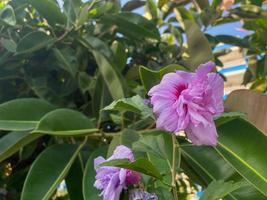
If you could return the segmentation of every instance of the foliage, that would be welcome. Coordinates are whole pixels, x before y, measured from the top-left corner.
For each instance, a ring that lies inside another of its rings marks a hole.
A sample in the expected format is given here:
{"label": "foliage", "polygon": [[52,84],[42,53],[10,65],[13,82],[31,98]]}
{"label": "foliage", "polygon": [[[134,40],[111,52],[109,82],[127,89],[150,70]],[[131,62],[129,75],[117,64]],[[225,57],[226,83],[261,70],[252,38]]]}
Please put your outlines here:
{"label": "foliage", "polygon": [[[77,200],[82,199],[90,200],[101,199],[93,185],[95,173],[93,167],[93,159],[99,155],[108,156],[119,143],[134,149],[137,160],[132,164],[118,160],[108,164],[132,169],[144,173],[142,180],[148,191],[155,192],[163,199],[170,199],[170,182],[173,144],[170,134],[155,129],[154,119],[149,105],[144,102],[147,90],[160,81],[161,77],[166,73],[177,70],[193,70],[199,64],[212,59],[220,66],[219,53],[211,53],[216,45],[221,42],[237,45],[248,50],[250,66],[244,78],[245,83],[254,81],[253,87],[266,91],[267,64],[266,59],[266,12],[262,7],[262,1],[243,1],[225,14],[220,9],[220,1],[188,1],[165,1],[159,0],[157,4],[153,1],[130,1],[122,6],[119,1],[94,0],[86,2],[78,0],[64,0],[63,8],[54,0],[13,0],[0,3],[0,123],[1,136],[0,147],[1,189],[6,192],[0,194],[4,199],[41,200],[55,198],[55,190],[59,183],[65,178],[69,198]],[[219,143],[217,147],[201,147],[193,146],[181,136],[177,140],[179,144],[177,160],[177,172],[190,178],[190,187],[194,188],[199,185],[205,188],[211,183],[207,190],[223,185],[221,193],[227,199],[254,200],[265,199],[267,195],[266,164],[266,137],[250,123],[240,118],[238,112],[224,115],[218,119]],[[253,34],[241,39],[225,35],[215,36],[204,34],[208,27],[243,19],[245,29],[254,30]],[[186,187],[185,180],[180,177],[176,183],[181,188]],[[135,9],[145,7],[145,17],[137,13]],[[185,199],[188,193],[179,191],[179,199]]]}

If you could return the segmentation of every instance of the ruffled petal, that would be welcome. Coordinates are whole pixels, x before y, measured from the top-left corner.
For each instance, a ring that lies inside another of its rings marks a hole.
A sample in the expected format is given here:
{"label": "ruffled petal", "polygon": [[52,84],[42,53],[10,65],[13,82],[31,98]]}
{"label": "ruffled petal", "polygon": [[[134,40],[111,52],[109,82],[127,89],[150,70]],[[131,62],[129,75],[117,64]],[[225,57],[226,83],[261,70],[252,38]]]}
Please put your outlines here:
{"label": "ruffled petal", "polygon": [[207,74],[213,70],[215,66],[214,62],[210,61],[209,62],[199,65],[199,66],[196,71],[196,74],[198,78],[202,78],[206,77]]}
{"label": "ruffled petal", "polygon": [[203,145],[216,146],[217,144],[217,136],[218,138],[217,131],[215,125],[213,121],[212,121],[206,126],[205,126],[202,124],[201,123],[197,125],[191,124],[187,127],[186,132],[187,137],[191,140],[193,144],[198,145]]}

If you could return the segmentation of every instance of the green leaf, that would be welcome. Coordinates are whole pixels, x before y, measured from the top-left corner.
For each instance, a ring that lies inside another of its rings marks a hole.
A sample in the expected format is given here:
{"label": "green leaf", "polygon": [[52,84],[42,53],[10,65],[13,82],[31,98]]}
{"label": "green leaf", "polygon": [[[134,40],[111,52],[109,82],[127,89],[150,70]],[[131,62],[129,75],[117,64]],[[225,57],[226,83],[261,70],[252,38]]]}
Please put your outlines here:
{"label": "green leaf", "polygon": [[127,1],[122,8],[122,11],[131,11],[140,7],[141,7],[145,5],[145,1],[139,0],[129,0],[131,1]]}
{"label": "green leaf", "polygon": [[241,6],[231,10],[231,14],[234,14],[242,18],[249,19],[266,17],[266,13],[264,16],[264,13],[262,9],[261,8],[261,7],[255,5],[249,4],[244,4],[246,5],[241,5]]}
{"label": "green leaf", "polygon": [[189,59],[187,60],[188,64],[192,70],[197,68],[199,65],[208,61],[213,60],[213,57],[212,50],[207,39],[198,26],[194,21],[186,19],[185,21],[184,19],[185,31],[187,39],[188,47]]}
{"label": "green leaf", "polygon": [[66,178],[65,179],[68,192],[68,197],[69,195],[70,200],[83,200],[82,186],[83,172],[84,170],[80,159],[77,157],[70,169]]}
{"label": "green leaf", "polygon": [[[135,152],[140,152],[147,153],[147,157],[150,162],[159,170],[161,174],[164,174],[164,178],[163,176],[165,182],[169,182],[170,185],[172,180],[168,177],[171,173],[172,157],[173,148],[172,141],[172,137],[170,133],[158,130],[150,130],[140,133],[142,134],[137,142],[133,143],[133,148]],[[179,164],[180,162],[180,152],[177,152],[176,163]]]}
{"label": "green leaf", "polygon": [[55,39],[48,35],[43,32],[37,31],[35,32],[31,32],[25,35],[18,43],[16,52],[19,54],[26,53],[30,53],[39,50],[52,44],[55,40]]}
{"label": "green leaf", "polygon": [[28,144],[41,136],[42,135],[35,134],[31,134],[27,132],[11,132],[0,138],[0,162],[1,162],[12,155],[17,152],[24,146]]}
{"label": "green leaf", "polygon": [[61,11],[57,4],[52,0],[41,0],[43,1],[37,0],[27,0],[27,2],[31,4],[40,14],[43,17],[47,20],[49,24],[53,25],[60,24],[65,24],[66,20],[66,17]]}
{"label": "green leaf", "polygon": [[218,143],[217,150],[238,172],[242,176],[264,195],[267,196],[267,170],[266,172],[267,158],[265,153],[267,150],[267,137],[254,126],[248,122],[242,119],[236,119],[222,125],[218,129],[219,135],[219,139]]}
{"label": "green leaf", "polygon": [[241,47],[246,48],[252,48],[249,42],[249,41],[244,38],[241,39],[241,38],[236,37],[228,35],[216,35],[216,37],[215,38],[220,42],[228,44],[232,44],[232,45]]}
{"label": "green leaf", "polygon": [[209,7],[209,1],[207,0],[196,0],[196,2],[201,9],[208,9]]}
{"label": "green leaf", "polygon": [[165,67],[158,71],[155,71],[147,68],[143,66],[140,66],[139,71],[139,73],[142,83],[147,91],[155,85],[159,83],[164,75],[167,73],[171,72],[175,72],[177,70],[184,70],[186,69],[182,66],[176,64],[172,64]]}
{"label": "green leaf", "polygon": [[0,130],[10,130],[19,131],[30,130],[35,128],[39,120],[47,113],[55,109],[55,106],[54,106],[50,104],[45,101],[38,99],[29,98],[27,99],[18,99],[9,101],[4,103],[0,105]]}
{"label": "green leaf", "polygon": [[101,74],[114,100],[124,97],[124,88],[122,78],[123,78],[119,72],[117,72],[113,62],[113,53],[105,43],[97,38],[93,37],[88,37],[85,39],[81,39],[78,41],[90,50],[93,54],[95,58],[99,68]]}
{"label": "green leaf", "polygon": [[243,182],[239,182],[235,183],[233,181],[225,182],[222,180],[218,180],[220,181],[215,181],[211,182],[207,188],[204,192],[203,196],[199,199],[202,200],[216,200],[220,199],[224,197],[230,193],[238,189],[244,185],[244,183]]}
{"label": "green leaf", "polygon": [[15,13],[13,9],[10,5],[6,5],[3,9],[0,10],[0,23],[7,24],[11,26],[17,25],[16,24],[16,18]]}
{"label": "green leaf", "polygon": [[152,154],[162,159],[168,159],[168,156],[166,152],[166,148],[164,139],[163,135],[155,135],[157,136],[150,135],[146,135],[142,137],[137,141],[138,142],[133,143],[133,150]]}
{"label": "green leaf", "polygon": [[[106,15],[105,14],[102,18],[101,23],[112,26],[116,25],[119,29],[117,31],[126,36],[133,38],[139,39],[150,38],[159,40],[161,38],[160,37],[156,24],[151,21],[148,20],[142,16],[134,13],[128,12],[122,12],[118,14]],[[131,27],[130,29],[128,28]]]}
{"label": "green leaf", "polygon": [[150,14],[152,19],[157,19],[158,17],[158,11],[157,6],[154,1],[155,0],[148,0],[146,1],[146,5],[145,9],[146,7],[146,12],[150,12],[148,13]]}
{"label": "green leaf", "polygon": [[244,118],[247,116],[243,113],[239,112],[226,112],[228,113],[224,113],[219,116],[216,118],[215,119],[216,126],[218,127],[223,124],[228,122],[229,121],[233,120],[237,118]]}
{"label": "green leaf", "polygon": [[66,14],[67,18],[67,28],[69,28],[76,23],[76,19],[78,16],[80,9],[80,7],[82,4],[81,0],[64,0],[64,4],[63,9],[64,7],[64,13]]}
{"label": "green leaf", "polygon": [[[180,144],[182,152],[182,159],[181,166],[183,170],[187,173],[191,180],[204,187],[206,187],[211,181],[222,180],[228,181],[231,180],[238,182],[241,181],[248,184],[248,182],[239,175],[235,170],[214,148],[205,146],[193,146],[187,143],[183,143],[180,140]],[[235,200],[253,200],[264,199],[264,196],[259,192],[250,184],[237,190],[228,195],[227,200],[229,196],[229,198]]]}
{"label": "green leaf", "polygon": [[131,162],[127,159],[116,159],[108,161],[100,165],[99,167],[104,166],[111,166],[123,168],[128,169],[142,173],[158,179],[162,180],[162,177],[160,173],[151,162],[145,159],[139,158],[141,159],[137,159],[133,162]]}
{"label": "green leaf", "polygon": [[113,110],[122,111],[130,111],[136,113],[141,114],[143,118],[145,118],[149,117],[154,118],[153,116],[152,109],[145,105],[144,100],[138,95],[136,95],[130,98],[125,98],[114,101],[109,105],[102,109],[104,110],[108,110],[113,111]]}
{"label": "green leaf", "polygon": [[11,39],[7,39],[3,38],[2,41],[3,46],[10,52],[14,53],[15,51],[16,53],[17,44]]}
{"label": "green leaf", "polygon": [[92,127],[94,127],[92,123],[86,116],[79,112],[74,110],[68,109],[57,109],[48,113],[43,117],[41,119],[33,133],[41,133],[54,135],[73,136],[88,134],[98,131],[98,129],[94,128]]}
{"label": "green leaf", "polygon": [[112,44],[111,48],[115,56],[115,65],[118,67],[119,71],[122,71],[124,68],[126,64],[127,59],[127,55],[125,47],[119,42],[118,41],[114,41]]}
{"label": "green leaf", "polygon": [[113,137],[108,149],[107,156],[108,157],[112,156],[113,152],[116,148],[117,146],[122,145],[126,146],[130,148],[132,148],[132,144],[138,140],[139,139],[139,135],[138,134],[135,130],[129,129],[123,129],[123,130],[120,135],[113,136]]}
{"label": "green leaf", "polygon": [[63,144],[54,145],[48,148],[39,155],[32,165],[30,169],[24,184],[21,197],[21,200],[46,200],[50,199],[59,183],[64,179],[80,150],[84,144],[82,144],[79,146],[75,145]]}
{"label": "green leaf", "polygon": [[101,109],[108,105],[108,104],[112,102],[112,97],[105,82],[104,81],[100,73],[99,74],[97,77],[94,89],[92,93],[93,98],[92,101],[92,109],[94,116],[95,116],[98,118],[99,114],[101,118],[102,116],[102,114]]}
{"label": "green leaf", "polygon": [[98,148],[93,152],[88,160],[86,165],[84,174],[83,179],[83,195],[85,200],[103,200],[101,199],[103,198],[98,195],[102,192],[98,190],[92,185],[94,185],[96,173],[94,167],[94,159],[99,156],[105,157],[107,152],[107,146],[103,146],[99,148]]}
{"label": "green leaf", "polygon": [[75,77],[78,70],[77,62],[76,61],[75,63],[76,59],[73,54],[72,56],[70,53],[72,53],[72,52],[64,50],[62,51],[56,48],[53,48],[53,53],[54,53],[56,57],[59,62],[59,66],[63,69],[67,71],[74,77]]}

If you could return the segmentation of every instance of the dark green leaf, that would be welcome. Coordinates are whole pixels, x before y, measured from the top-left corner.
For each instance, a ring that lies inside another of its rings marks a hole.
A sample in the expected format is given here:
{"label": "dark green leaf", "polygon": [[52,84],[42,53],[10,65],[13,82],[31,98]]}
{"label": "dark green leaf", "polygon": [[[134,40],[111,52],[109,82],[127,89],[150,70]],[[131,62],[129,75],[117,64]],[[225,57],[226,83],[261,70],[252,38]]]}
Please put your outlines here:
{"label": "dark green leaf", "polygon": [[237,37],[226,35],[216,35],[216,39],[220,42],[228,44],[232,44],[232,45],[241,47],[246,48],[251,48],[251,46],[247,40],[243,38],[243,39]]}
{"label": "dark green leaf", "polygon": [[55,40],[54,38],[50,36],[43,32],[37,31],[35,32],[31,32],[24,36],[18,43],[16,52],[19,54],[26,53],[30,53],[46,47],[49,45],[51,45]]}
{"label": "dark green leaf", "polygon": [[113,42],[111,47],[115,56],[115,64],[117,68],[118,66],[119,71],[122,71],[124,68],[126,64],[127,59],[127,55],[125,47],[119,42],[117,41],[115,41]]}
{"label": "dark green leaf", "polygon": [[78,158],[76,158],[76,159],[72,165],[65,180],[68,192],[68,197],[69,195],[70,200],[83,200],[82,186],[83,174],[84,169],[83,168],[83,163],[81,163],[82,160]]}
{"label": "dark green leaf", "polygon": [[73,53],[70,51],[62,51],[56,48],[54,48],[53,51],[56,57],[59,62],[59,66],[70,73],[73,77],[75,77],[78,70],[77,62],[75,56],[69,53]]}
{"label": "dark green leaf", "polygon": [[122,11],[131,11],[138,8],[143,6],[145,5],[145,1],[139,0],[132,0],[128,1],[122,8]]}
{"label": "dark green leaf", "polygon": [[0,129],[5,130],[13,130],[17,131],[30,130],[35,128],[39,120],[47,113],[55,109],[55,107],[45,101],[39,99],[35,99],[30,98],[26,99],[18,99],[7,102],[4,103],[0,105]]}
{"label": "dark green leaf", "polygon": [[27,0],[27,2],[31,4],[40,14],[42,16],[47,20],[49,24],[53,25],[60,24],[65,24],[66,20],[66,17],[61,11],[57,4],[52,0],[44,0],[40,1],[36,0]]}
{"label": "dark green leaf", "polygon": [[[142,16],[134,13],[126,12],[122,12],[122,13],[110,15],[104,15],[101,22],[104,24],[109,25],[116,25],[118,28],[118,32],[122,33],[122,34],[131,38],[141,39],[146,38],[151,38],[159,40],[160,35],[156,26],[153,22],[148,20]],[[131,27],[131,29],[128,28]]]}
{"label": "dark green leaf", "polygon": [[17,152],[24,146],[28,144],[39,137],[41,136],[37,134],[31,134],[27,132],[12,132],[0,138],[0,162],[1,162],[12,155]]}
{"label": "dark green leaf", "polygon": [[63,180],[65,176],[68,172],[71,166],[78,154],[83,145],[78,146],[74,145],[63,144],[61,145],[55,145],[48,148],[43,152],[39,155],[32,165],[28,174],[22,190],[21,200],[46,200],[50,199],[59,183]]}
{"label": "dark green leaf", "polygon": [[6,5],[3,9],[0,10],[0,23],[3,22],[1,23],[7,24],[12,26],[16,25],[16,17],[13,9],[10,5]]}
{"label": "dark green leaf", "polygon": [[267,173],[266,169],[267,161],[267,154],[263,153],[267,151],[267,137],[250,123],[242,119],[236,119],[222,125],[218,128],[219,136],[219,140],[217,150],[238,172],[242,176],[264,195],[267,196]]}
{"label": "dark green leaf", "polygon": [[161,180],[162,178],[162,177],[159,171],[154,167],[152,163],[145,159],[139,158],[141,159],[137,159],[133,162],[131,162],[127,159],[119,159],[108,161],[100,165],[99,167],[104,166],[111,166],[123,168],[128,169],[142,173],[153,177]]}
{"label": "dark green leaf", "polygon": [[244,184],[243,182],[239,182],[235,183],[233,181],[225,182],[221,180],[217,181],[215,181],[211,182],[207,188],[204,192],[203,196],[199,199],[202,200],[216,200],[220,199],[224,197],[230,193],[238,189],[243,186],[244,186]]}
{"label": "dark green leaf", "polygon": [[102,146],[94,151],[91,155],[87,162],[83,178],[83,195],[85,200],[102,200],[103,198],[98,195],[102,192],[98,190],[93,186],[95,181],[95,177],[96,173],[94,167],[94,159],[99,156],[105,157],[107,152],[107,148],[106,146]]}
{"label": "dark green leaf", "polygon": [[218,127],[223,124],[228,122],[229,121],[233,120],[237,118],[241,118],[240,117],[244,118],[247,116],[243,113],[239,112],[227,112],[229,113],[224,113],[220,115],[220,116],[215,119],[216,126]]}
{"label": "dark green leaf", "polygon": [[66,14],[67,18],[67,28],[69,28],[76,23],[76,20],[78,16],[80,9],[81,4],[82,6],[82,2],[79,0],[64,0],[64,4],[63,9],[64,7],[64,13]]}
{"label": "dark green leaf", "polygon": [[80,135],[89,134],[98,131],[98,129],[94,128],[93,124],[92,123],[86,116],[79,112],[74,110],[68,109],[57,109],[48,113],[43,117],[41,119],[33,133],[41,133],[55,135],[75,136]]}
{"label": "dark green leaf", "polygon": [[182,66],[176,64],[172,64],[165,67],[158,71],[155,71],[147,68],[143,66],[140,66],[139,70],[139,74],[142,82],[144,86],[147,91],[155,85],[159,83],[162,78],[165,74],[170,72],[174,72],[177,70],[184,70],[186,69]]}
{"label": "dark green leaf", "polygon": [[[191,146],[187,144],[183,144],[181,141],[182,157],[182,162],[181,162],[183,170],[185,170],[190,179],[199,184],[205,187],[213,180],[224,180],[226,181],[233,180],[237,182],[242,181],[247,184],[247,181],[242,178],[235,170],[215,149],[211,147],[199,146]],[[229,198],[233,200],[253,200],[264,199],[264,196],[259,192],[251,185],[248,185],[237,190],[230,194],[229,193]]]}
{"label": "dark green leaf", "polygon": [[124,97],[124,88],[122,79],[121,74],[117,72],[115,65],[114,67],[113,58],[113,53],[105,43],[98,39],[93,37],[88,37],[85,39],[78,40],[92,52],[95,58],[99,68],[101,74],[113,98],[114,99],[118,99]]}

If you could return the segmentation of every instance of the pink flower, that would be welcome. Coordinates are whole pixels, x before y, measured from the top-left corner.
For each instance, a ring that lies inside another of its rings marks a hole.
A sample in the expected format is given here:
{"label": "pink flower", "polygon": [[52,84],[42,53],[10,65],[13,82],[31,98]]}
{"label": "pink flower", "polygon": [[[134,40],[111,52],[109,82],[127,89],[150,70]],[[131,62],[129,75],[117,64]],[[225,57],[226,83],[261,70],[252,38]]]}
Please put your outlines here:
{"label": "pink flower", "polygon": [[213,118],[215,116],[220,114],[224,111],[223,102],[223,79],[216,73],[211,72],[215,66],[213,62],[209,62],[199,66],[195,73],[191,73],[183,71],[176,71],[176,73],[169,73],[164,76],[160,83],[152,88],[148,93],[151,98],[151,102],[153,106],[153,112],[155,113],[157,120],[156,122],[157,128],[169,131],[174,133],[180,131],[185,130],[188,138],[196,145],[211,145],[213,146],[217,144],[217,133]]}
{"label": "pink flower", "polygon": [[106,200],[119,200],[122,190],[128,186],[128,185],[135,184],[139,183],[141,176],[138,172],[133,171],[126,169],[119,168],[115,167],[105,166],[98,168],[97,167],[101,164],[107,161],[109,161],[115,159],[129,159],[130,161],[134,161],[134,156],[132,152],[128,147],[122,145],[118,146],[117,146],[113,153],[113,155],[106,160],[102,157],[97,157],[94,161],[94,163],[95,169],[97,173],[95,178],[96,178],[94,185],[97,189],[103,190],[101,194],[100,193],[101,197],[103,194],[103,199]]}

